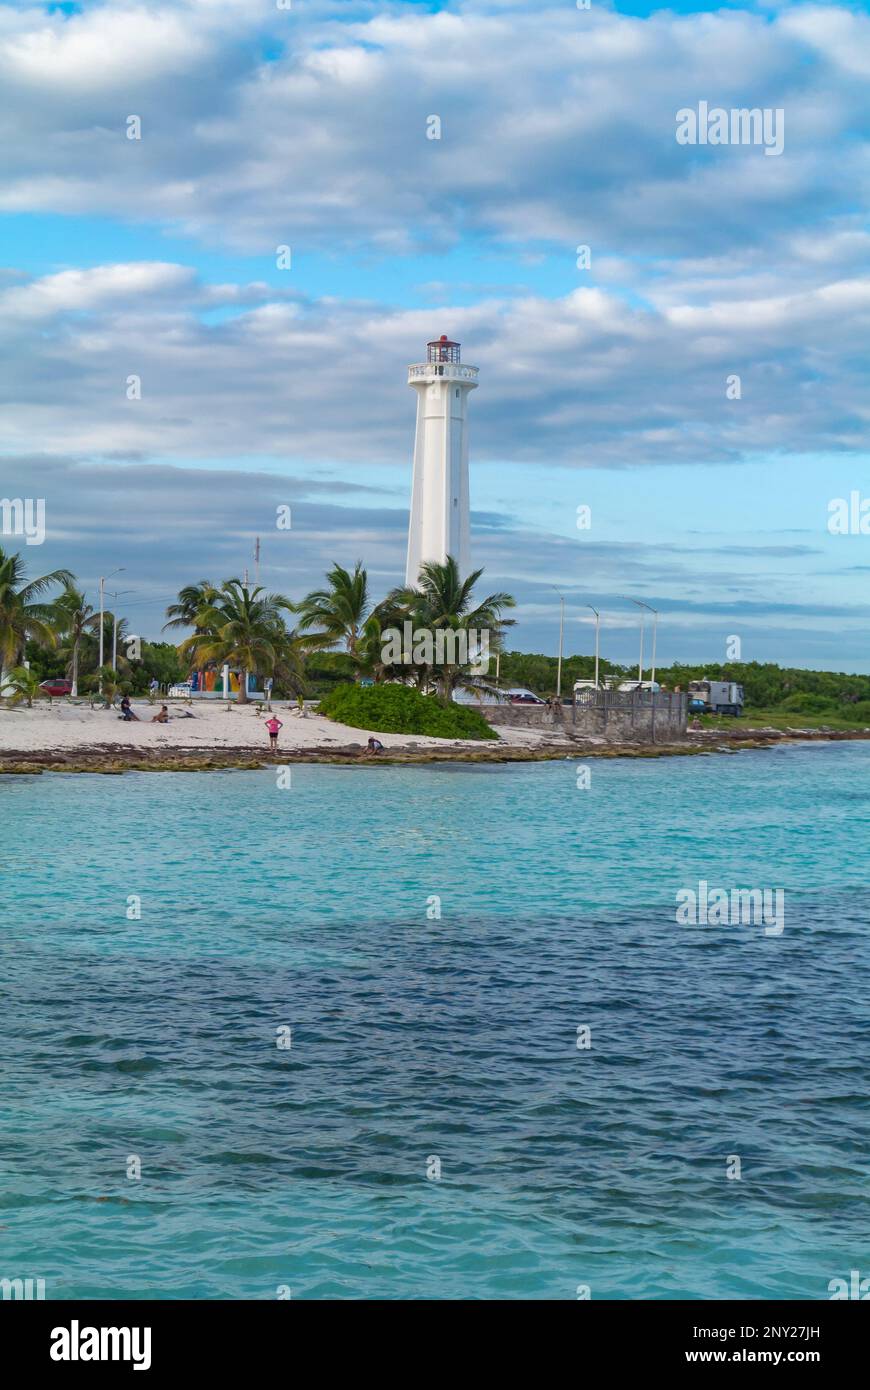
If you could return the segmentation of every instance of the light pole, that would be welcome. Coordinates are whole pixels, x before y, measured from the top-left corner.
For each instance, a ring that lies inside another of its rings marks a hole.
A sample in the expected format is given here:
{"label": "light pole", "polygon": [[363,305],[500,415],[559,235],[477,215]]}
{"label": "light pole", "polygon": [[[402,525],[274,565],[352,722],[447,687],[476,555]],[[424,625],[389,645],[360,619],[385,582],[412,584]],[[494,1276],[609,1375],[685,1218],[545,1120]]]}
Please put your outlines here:
{"label": "light pole", "polygon": [[[112,667],[113,671],[117,671],[117,639],[118,617],[115,605],[113,609],[113,638],[112,661]],[[122,591],[110,592],[110,596],[115,600],[120,596],[134,591],[130,590]]]}
{"label": "light pole", "polygon": [[[638,686],[642,685],[644,634],[644,616],[642,611],[641,615],[640,634],[640,645],[638,675]],[[639,601],[629,596],[620,596],[623,598],[637,605],[642,609],[647,607]]]}
{"label": "light pole", "polygon": [[[643,610],[651,612],[654,616],[652,652],[651,684],[655,682],[655,675],[657,624],[658,612],[651,605],[627,596],[622,596]],[[642,610],[641,617],[640,646],[640,657],[638,675],[638,682],[642,685],[643,646],[644,636],[644,616]]]}
{"label": "light pole", "polygon": [[596,620],[595,627],[595,689],[598,690],[599,686],[599,644],[600,622],[600,612],[590,604],[585,605],[593,611]]}
{"label": "light pole", "polygon": [[[117,573],[124,572],[124,567],[120,567],[106,576],[101,576],[99,580],[100,613],[99,632],[99,668],[102,669],[104,657],[104,588],[106,579],[113,577]],[[98,688],[100,693],[102,693],[102,680],[100,677]]]}
{"label": "light pole", "polygon": [[561,699],[561,679],[563,652],[564,612],[564,596],[561,590],[555,585],[551,585],[559,595],[560,599],[560,618],[559,641],[559,649],[557,673],[557,698]]}
{"label": "light pole", "polygon": [[651,664],[651,687],[655,685],[656,652],[657,626],[658,611],[648,604],[635,601],[643,608],[652,613],[654,617]]}

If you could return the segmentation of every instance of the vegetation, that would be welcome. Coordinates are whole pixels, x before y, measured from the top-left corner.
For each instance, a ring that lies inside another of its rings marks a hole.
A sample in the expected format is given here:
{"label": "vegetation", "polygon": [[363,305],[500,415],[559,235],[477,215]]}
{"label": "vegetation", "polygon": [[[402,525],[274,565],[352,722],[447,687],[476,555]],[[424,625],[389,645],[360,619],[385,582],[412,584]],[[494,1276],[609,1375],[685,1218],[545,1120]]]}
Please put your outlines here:
{"label": "vegetation", "polygon": [[372,612],[372,605],[369,598],[367,573],[358,560],[352,574],[336,563],[327,575],[327,587],[310,592],[298,606],[300,632],[309,634],[310,649],[321,649],[343,644],[354,665],[360,665],[360,646],[365,644],[366,623]]}
{"label": "vegetation", "polygon": [[[454,560],[424,565],[417,587],[395,589],[375,603],[366,572],[360,561],[350,570],[334,563],[323,585],[297,602],[231,578],[218,584],[204,578],[183,588],[166,612],[166,628],[189,632],[179,643],[142,641],[135,660],[128,657],[127,619],[106,609],[103,619],[103,668],[99,672],[100,615],[67,569],[28,579],[23,555],[0,550],[0,686],[10,701],[31,703],[45,679],[66,677],[74,691],[94,691],[102,680],[104,696],[122,691],[142,696],[155,679],[162,688],[186,679],[194,668],[229,666],[240,674],[238,702],[246,702],[246,672],[273,679],[275,696],[322,696],[324,710],[348,723],[361,716],[357,700],[371,706],[370,721],[381,716],[411,723],[366,723],[365,727],[457,737],[490,737],[490,732],[468,733],[474,713],[450,700],[455,689],[487,690],[496,686],[494,657],[500,661],[498,688],[525,686],[544,698],[557,692],[557,658],[504,650],[514,598],[500,591],[478,600],[473,593],[483,571],[462,577]],[[666,688],[686,690],[691,681],[704,678],[736,681],[744,686],[746,702],[743,726],[870,728],[870,676],[781,667],[771,663],[713,663],[660,666],[655,675]],[[466,659],[449,648],[406,664],[404,649],[406,623],[412,632],[466,638]],[[575,653],[562,662],[561,694],[569,699],[575,681],[594,677],[594,657]],[[636,676],[636,668],[601,659],[600,676],[617,682]],[[490,657],[488,675],[476,670],[475,633],[487,632]],[[446,715],[444,730],[433,727],[433,709],[439,705]],[[402,635],[401,650],[391,653],[390,630]],[[292,613],[298,614],[297,629],[287,623]],[[115,631],[118,651],[111,660]],[[358,687],[364,677],[375,685]]]}
{"label": "vegetation", "polygon": [[195,633],[180,644],[179,654],[196,665],[231,666],[239,671],[237,702],[241,704],[248,702],[247,679],[249,673],[258,672],[265,676],[279,675],[285,688],[302,690],[302,653],[295,634],[287,632],[282,613],[292,607],[288,600],[277,594],[268,594],[261,588],[250,589],[238,579],[229,579],[216,590],[208,589],[203,596],[203,606],[193,613]]}
{"label": "vegetation", "polygon": [[85,638],[97,629],[100,616],[86,600],[85,595],[69,580],[66,584],[63,592],[54,605],[54,617],[58,640],[58,653],[67,663],[64,673],[72,682],[71,696],[78,696],[79,658]]}
{"label": "vegetation", "polygon": [[25,567],[20,554],[7,554],[0,548],[0,689],[2,689],[4,673],[8,668],[19,666],[28,636],[49,647],[57,645],[56,633],[52,623],[55,615],[53,604],[43,601],[43,596],[55,585],[72,583],[72,575],[67,570],[56,570],[38,579],[27,581]]}
{"label": "vegetation", "polygon": [[[499,687],[526,687],[543,697],[555,696],[557,688],[557,658],[543,655],[508,651],[500,657]],[[574,682],[581,679],[592,680],[595,674],[594,656],[573,655],[565,658],[562,665],[562,696],[570,695]],[[599,666],[599,680],[612,677],[620,681],[636,674],[637,666],[631,669],[601,659]]]}
{"label": "vegetation", "polygon": [[346,684],[338,687],[320,702],[320,712],[337,722],[361,729],[455,739],[493,739],[499,737],[476,710],[452,702],[446,706],[435,695],[425,695],[413,687],[396,684],[383,684],[366,687]]}
{"label": "vegetation", "polygon": [[[485,634],[486,650],[493,656],[502,649],[505,629],[513,624],[513,620],[503,617],[504,610],[516,606],[513,597],[505,592],[494,593],[482,600],[473,600],[473,589],[483,572],[481,568],[463,580],[454,557],[448,557],[444,563],[429,562],[422,565],[417,587],[395,590],[387,599],[396,628],[405,620],[410,620],[412,631],[430,633],[443,639],[452,634],[452,643],[444,645],[444,660],[435,654],[432,660],[415,663],[411,670],[420,689],[434,688],[444,704],[450,704],[454,689],[488,690],[492,683],[477,671],[481,634]],[[457,658],[463,648],[467,659]],[[461,648],[457,640],[464,639]]]}
{"label": "vegetation", "polygon": [[26,667],[20,666],[12,668],[5,673],[3,689],[11,705],[16,705],[25,699],[28,708],[32,707],[33,699],[39,695],[39,676]]}
{"label": "vegetation", "polygon": [[165,628],[182,628],[193,627],[196,634],[201,630],[197,625],[197,615],[219,598],[219,590],[206,578],[195,584],[186,586],[178,593],[178,601],[170,605],[166,611],[167,621],[164,625]]}
{"label": "vegetation", "polygon": [[[691,681],[705,679],[736,681],[743,686],[746,702],[744,722],[777,724],[779,718],[783,727],[827,725],[846,728],[870,726],[870,676],[780,667],[772,663],[709,663],[703,664],[675,664],[656,668],[656,679],[669,689],[686,690]],[[526,686],[545,698],[556,693],[557,661],[555,657],[508,652],[501,657],[499,687]],[[594,678],[594,657],[573,655],[562,660],[562,695],[569,698],[575,680]],[[611,678],[616,682],[637,677],[637,666],[623,666],[601,660],[600,679]],[[646,679],[651,674],[648,668],[643,671]]]}
{"label": "vegetation", "polygon": [[91,675],[87,677],[87,686],[90,692],[107,706],[113,705],[118,694],[127,693],[129,689],[129,683],[120,679],[119,674],[110,664],[100,667]]}
{"label": "vegetation", "polygon": [[702,665],[675,664],[657,671],[657,679],[664,681],[672,688],[677,684],[685,689],[689,681],[706,678],[736,681],[743,685],[747,707],[760,708],[785,707],[785,702],[794,696],[820,696],[830,701],[830,708],[846,707],[862,700],[870,700],[870,676],[780,667],[773,663],[747,663],[731,662],[720,664],[713,662]]}

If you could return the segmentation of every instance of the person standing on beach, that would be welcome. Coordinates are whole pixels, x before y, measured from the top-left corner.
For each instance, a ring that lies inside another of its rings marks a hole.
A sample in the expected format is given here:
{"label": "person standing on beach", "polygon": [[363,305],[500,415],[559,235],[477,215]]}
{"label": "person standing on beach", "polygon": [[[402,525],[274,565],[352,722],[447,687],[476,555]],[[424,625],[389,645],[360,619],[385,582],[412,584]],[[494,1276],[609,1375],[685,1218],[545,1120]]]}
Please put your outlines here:
{"label": "person standing on beach", "polygon": [[266,727],[269,733],[270,744],[270,748],[273,754],[277,752],[278,736],[279,730],[283,727],[282,723],[274,714],[270,719],[266,721]]}

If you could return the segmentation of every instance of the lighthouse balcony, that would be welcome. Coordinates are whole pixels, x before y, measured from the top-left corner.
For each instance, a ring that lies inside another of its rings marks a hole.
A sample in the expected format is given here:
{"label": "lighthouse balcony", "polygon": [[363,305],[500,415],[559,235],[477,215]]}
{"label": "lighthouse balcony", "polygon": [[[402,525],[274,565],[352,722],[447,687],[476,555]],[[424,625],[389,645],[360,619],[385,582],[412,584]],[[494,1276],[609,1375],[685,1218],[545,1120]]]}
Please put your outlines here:
{"label": "lighthouse balcony", "polygon": [[408,379],[409,383],[416,381],[433,381],[440,377],[450,380],[472,382],[476,383],[479,369],[473,366],[452,362],[435,362],[429,361],[425,363],[412,365],[408,368]]}

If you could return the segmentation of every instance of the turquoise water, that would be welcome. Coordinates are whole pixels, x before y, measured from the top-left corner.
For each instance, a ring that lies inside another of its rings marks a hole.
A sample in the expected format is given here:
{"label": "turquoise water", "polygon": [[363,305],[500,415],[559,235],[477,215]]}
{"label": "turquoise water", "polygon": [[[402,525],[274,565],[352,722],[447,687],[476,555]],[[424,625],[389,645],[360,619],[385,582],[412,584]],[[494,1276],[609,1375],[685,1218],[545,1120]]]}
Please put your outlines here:
{"label": "turquoise water", "polygon": [[[278,789],[274,772],[0,778],[3,830],[0,989],[4,1039],[0,1101],[0,1277],[45,1277],[47,1298],[274,1298],[282,1285],[296,1298],[575,1298],[581,1284],[596,1298],[828,1298],[828,1280],[870,1267],[866,1196],[870,743],[782,748],[717,758],[591,761],[591,788],[578,790],[575,762],[511,766],[294,767],[290,789]],[[785,931],[776,937],[755,926],[677,926],[675,893],[704,879],[712,885],[785,889]],[[141,1180],[127,1178],[128,1156],[141,1160]],[[141,918],[127,918],[129,897],[141,898]],[[591,1027],[591,1049],[576,1046],[581,1027]],[[289,1049],[275,1046],[280,1027],[291,1028]],[[743,1176],[725,1177],[734,1154]]]}

